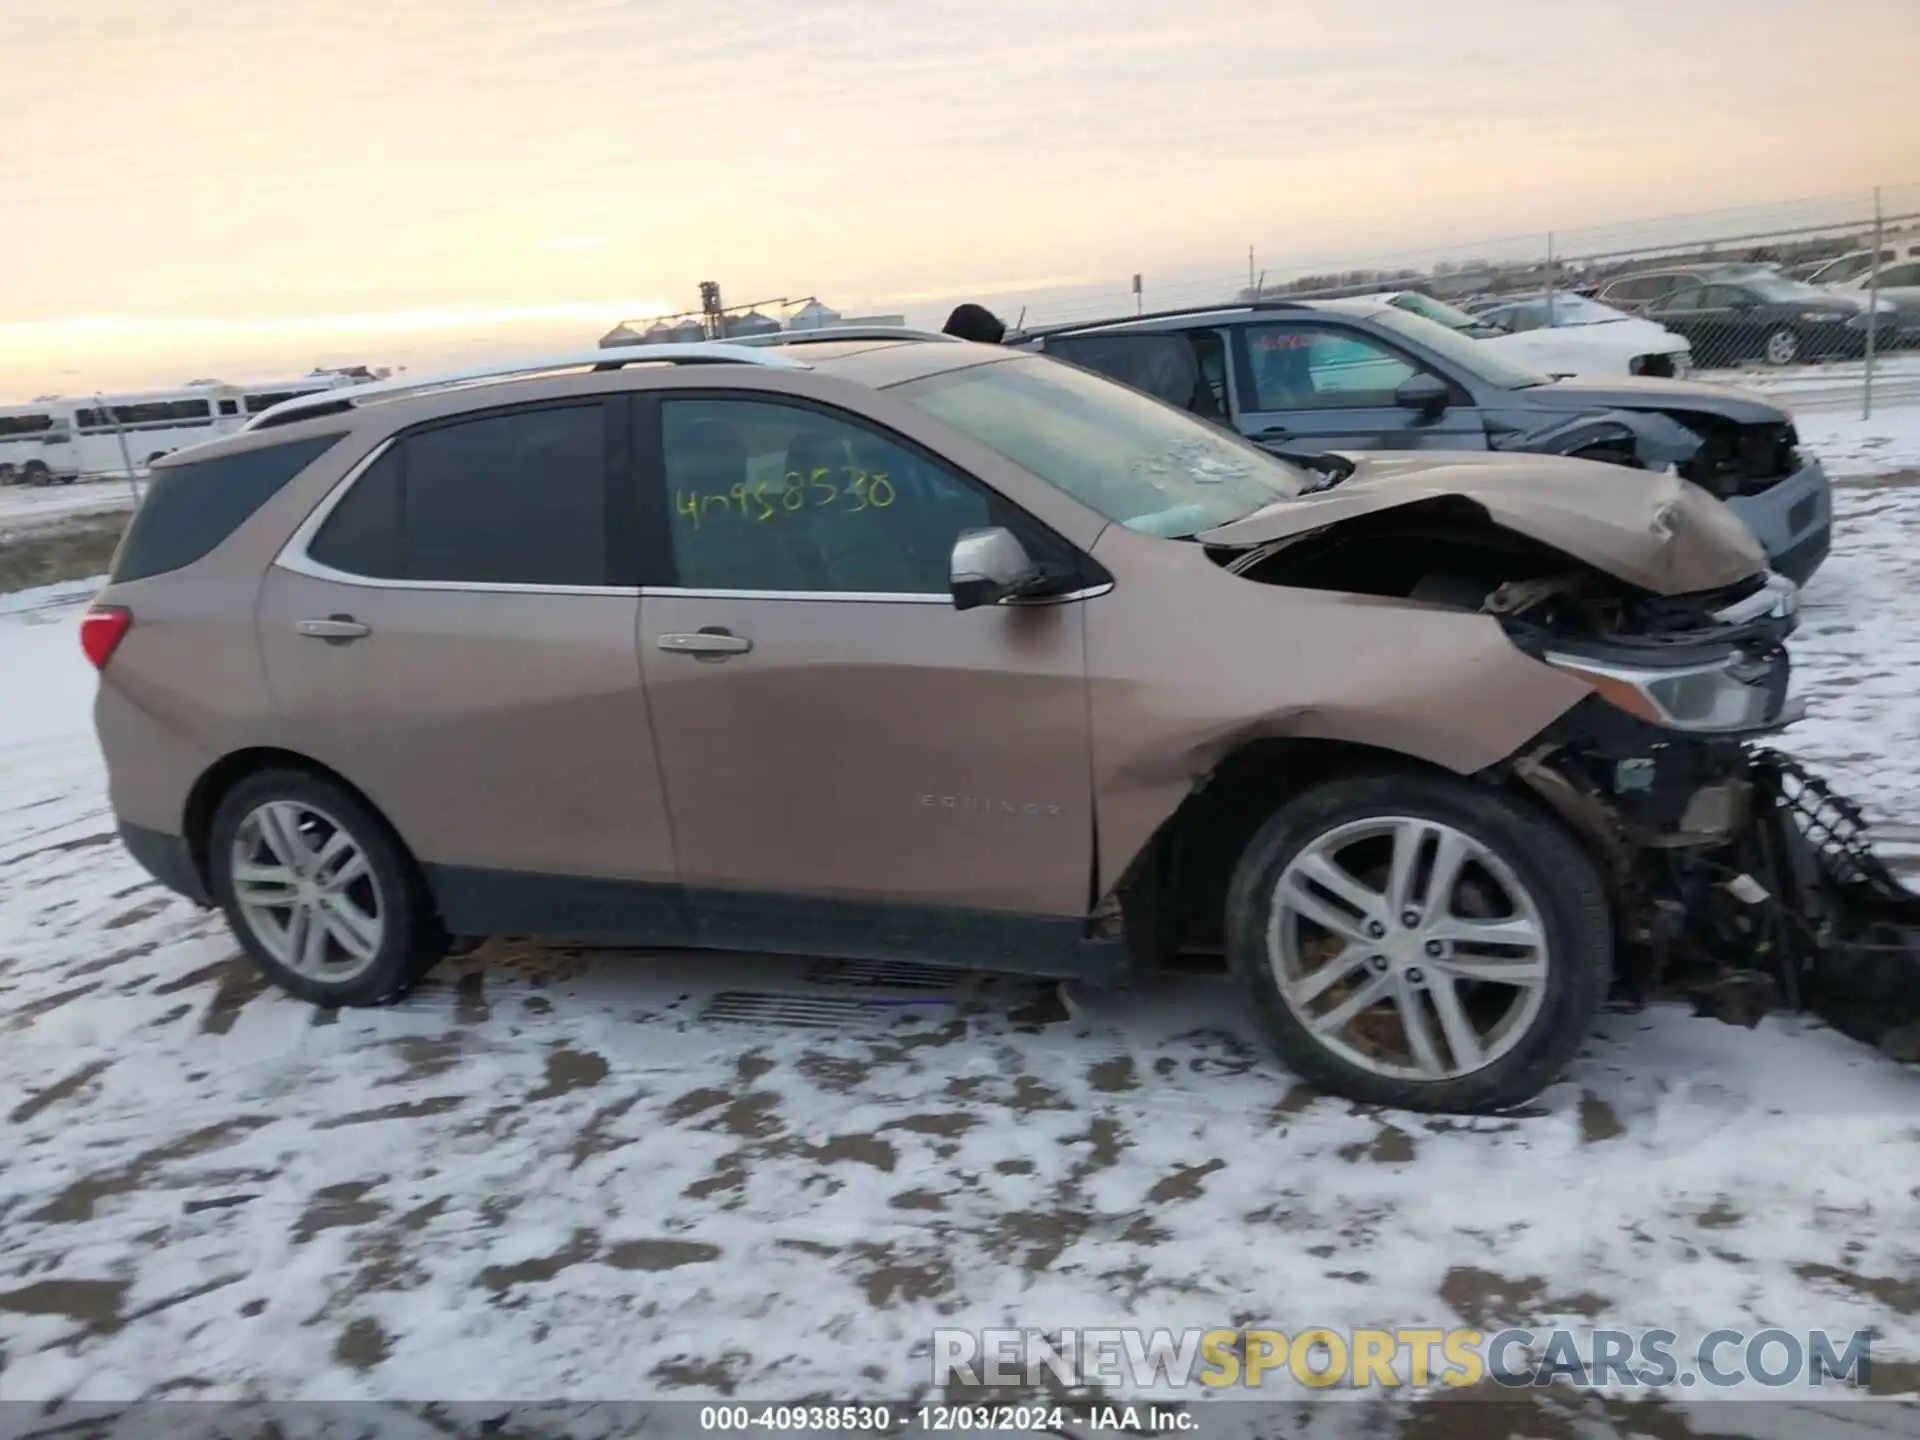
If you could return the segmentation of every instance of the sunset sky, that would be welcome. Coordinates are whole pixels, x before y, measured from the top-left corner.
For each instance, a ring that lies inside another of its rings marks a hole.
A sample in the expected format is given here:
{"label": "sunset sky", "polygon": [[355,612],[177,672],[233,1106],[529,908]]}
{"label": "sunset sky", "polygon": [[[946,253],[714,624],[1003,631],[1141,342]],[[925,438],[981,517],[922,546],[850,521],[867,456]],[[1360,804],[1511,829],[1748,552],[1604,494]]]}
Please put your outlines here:
{"label": "sunset sky", "polygon": [[0,0],[0,398],[302,371],[319,362],[427,363],[592,341],[619,317],[694,306],[698,281],[720,280],[730,301],[815,293],[844,311],[900,311],[936,323],[956,298],[987,298],[1006,310],[1124,294],[1135,270],[1173,297],[1208,277],[1244,276],[1250,244],[1263,265],[1389,252],[1920,182],[1920,4],[1913,0],[974,0]]}

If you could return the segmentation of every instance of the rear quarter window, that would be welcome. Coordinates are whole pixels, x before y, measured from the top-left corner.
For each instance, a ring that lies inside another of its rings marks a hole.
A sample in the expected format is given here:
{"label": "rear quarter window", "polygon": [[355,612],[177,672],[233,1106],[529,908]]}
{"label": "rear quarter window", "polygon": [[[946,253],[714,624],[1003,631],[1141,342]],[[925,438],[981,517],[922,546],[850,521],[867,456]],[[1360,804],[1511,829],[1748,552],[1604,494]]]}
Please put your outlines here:
{"label": "rear quarter window", "polygon": [[127,582],[178,570],[203,558],[290,481],[343,437],[341,432],[158,469],[118,549],[111,574],[112,582]]}

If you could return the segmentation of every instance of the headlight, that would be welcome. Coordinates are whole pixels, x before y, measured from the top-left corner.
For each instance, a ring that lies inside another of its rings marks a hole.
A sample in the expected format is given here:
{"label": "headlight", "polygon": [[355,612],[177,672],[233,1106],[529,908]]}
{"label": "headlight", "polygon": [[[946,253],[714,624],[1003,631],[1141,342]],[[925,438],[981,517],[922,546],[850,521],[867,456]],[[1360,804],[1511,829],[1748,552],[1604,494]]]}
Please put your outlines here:
{"label": "headlight", "polygon": [[1849,318],[1837,312],[1825,311],[1808,311],[1800,313],[1799,320],[1808,323],[1830,323]]}
{"label": "headlight", "polygon": [[1546,662],[1588,683],[1602,699],[1643,720],[1673,729],[1698,732],[1733,732],[1759,729],[1775,721],[1784,711],[1784,659],[1751,659],[1740,655],[1710,664],[1682,667],[1633,667],[1595,661],[1575,655],[1548,653]]}

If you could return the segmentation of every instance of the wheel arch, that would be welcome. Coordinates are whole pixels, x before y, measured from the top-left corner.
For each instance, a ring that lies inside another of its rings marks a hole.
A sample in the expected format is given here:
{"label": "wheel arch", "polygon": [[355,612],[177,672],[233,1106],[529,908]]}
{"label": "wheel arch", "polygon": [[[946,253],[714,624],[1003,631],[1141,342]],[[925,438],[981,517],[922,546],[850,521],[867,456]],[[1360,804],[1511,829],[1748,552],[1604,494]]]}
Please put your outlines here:
{"label": "wheel arch", "polygon": [[195,873],[203,885],[211,888],[210,844],[213,821],[223,798],[245,779],[268,770],[288,770],[302,773],[342,788],[375,817],[416,867],[418,863],[411,848],[380,806],[367,793],[338,771],[308,756],[289,750],[263,746],[244,749],[228,754],[204,771],[188,793],[183,816],[183,832],[188,844]]}
{"label": "wheel arch", "polygon": [[1470,775],[1408,753],[1359,742],[1317,738],[1272,737],[1250,740],[1221,757],[1132,858],[1096,911],[1095,927],[1118,925],[1126,937],[1137,970],[1151,970],[1185,947],[1213,945],[1212,927],[1224,927],[1227,894],[1237,859],[1275,809],[1308,786],[1365,773],[1397,772],[1441,778],[1500,791],[1564,829],[1573,829],[1504,763]]}

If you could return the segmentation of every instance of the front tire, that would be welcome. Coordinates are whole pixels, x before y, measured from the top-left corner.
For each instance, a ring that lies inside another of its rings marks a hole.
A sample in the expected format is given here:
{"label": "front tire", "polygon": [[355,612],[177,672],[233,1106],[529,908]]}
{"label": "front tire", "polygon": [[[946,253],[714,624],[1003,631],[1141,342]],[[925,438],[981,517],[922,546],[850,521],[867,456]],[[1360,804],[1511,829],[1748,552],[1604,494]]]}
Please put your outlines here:
{"label": "front tire", "polygon": [[1377,772],[1316,785],[1282,806],[1249,844],[1234,874],[1226,915],[1228,959],[1281,1060],[1311,1085],[1360,1102],[1419,1111],[1476,1113],[1504,1110],[1527,1102],[1558,1078],[1586,1038],[1609,985],[1613,935],[1606,891],[1592,858],[1562,826],[1511,796],[1452,778],[1405,772]]}
{"label": "front tire", "polygon": [[1800,343],[1796,335],[1789,329],[1781,328],[1770,333],[1764,341],[1763,354],[1768,363],[1778,366],[1790,365],[1798,359],[1800,354]]}
{"label": "front tire", "polygon": [[222,799],[211,826],[208,854],[213,891],[238,941],[267,977],[290,993],[322,1006],[377,1006],[399,1000],[446,952],[448,944],[417,866],[385,822],[345,788],[301,771],[269,770],[245,778]]}

